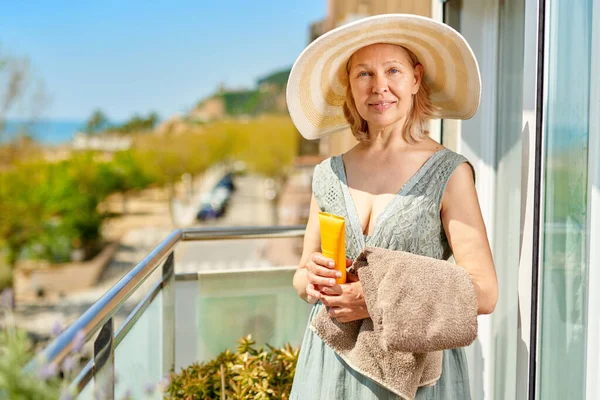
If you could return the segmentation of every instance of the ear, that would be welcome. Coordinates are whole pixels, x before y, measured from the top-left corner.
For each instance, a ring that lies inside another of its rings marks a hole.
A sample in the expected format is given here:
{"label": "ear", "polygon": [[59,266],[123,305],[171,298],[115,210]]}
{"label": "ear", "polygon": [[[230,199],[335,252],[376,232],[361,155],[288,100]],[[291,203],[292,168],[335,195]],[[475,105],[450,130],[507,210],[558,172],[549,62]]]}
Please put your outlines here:
{"label": "ear", "polygon": [[414,68],[414,82],[412,90],[412,95],[416,94],[419,90],[421,84],[424,71],[424,67],[420,64],[417,64]]}

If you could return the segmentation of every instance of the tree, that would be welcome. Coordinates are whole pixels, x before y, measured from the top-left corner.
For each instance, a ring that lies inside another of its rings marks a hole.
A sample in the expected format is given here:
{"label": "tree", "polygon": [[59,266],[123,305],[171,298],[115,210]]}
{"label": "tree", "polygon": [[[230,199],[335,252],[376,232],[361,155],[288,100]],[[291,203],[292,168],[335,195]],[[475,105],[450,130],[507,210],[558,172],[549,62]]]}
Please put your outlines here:
{"label": "tree", "polygon": [[30,71],[29,61],[25,58],[18,58],[0,54],[0,82],[5,82],[6,87],[0,88],[0,135],[4,132],[6,118],[7,114],[18,100],[24,95],[26,85],[29,79]]}
{"label": "tree", "polygon": [[14,169],[8,172],[0,173],[0,248],[4,248],[7,267],[12,270],[25,246],[42,233],[41,221],[49,220],[48,209],[44,207],[44,199],[46,195],[44,188],[44,183],[48,177],[44,169],[35,164]]}
{"label": "tree", "polygon": [[222,129],[224,124],[218,124],[210,129],[196,128],[182,133],[146,136],[142,135],[137,137],[135,143],[137,158],[145,174],[153,181],[166,186],[168,193],[172,221],[175,223],[174,216],[173,202],[175,198],[175,184],[180,181],[182,175],[188,173],[193,177],[202,174],[213,164],[227,159],[233,153],[231,133]]}
{"label": "tree", "polygon": [[148,124],[152,129],[156,127],[156,125],[160,120],[160,119],[159,115],[155,112],[153,111],[148,115],[147,120],[146,118]]}
{"label": "tree", "polygon": [[159,120],[159,115],[155,112],[150,112],[147,117],[143,117],[136,114],[123,124],[112,127],[111,130],[120,133],[126,133],[126,134],[138,132],[146,132],[154,129]]}
{"label": "tree", "polygon": [[289,169],[298,152],[299,134],[289,117],[277,116],[268,116],[249,122],[239,143],[242,148],[238,150],[240,159],[245,162],[249,170],[272,180],[273,184],[269,198],[272,203],[273,220],[274,224],[278,223],[277,207],[282,188],[285,183]]}
{"label": "tree", "polygon": [[111,193],[119,189],[113,177],[103,172],[107,163],[96,162],[92,153],[78,153],[68,160],[50,163],[39,161],[16,164],[9,170],[0,172],[0,254],[5,260],[4,267],[11,271],[20,258],[33,259],[43,259],[52,262],[69,262],[73,249],[82,249],[88,258],[99,249],[101,242],[101,226],[105,216],[99,212],[98,205]]}
{"label": "tree", "polygon": [[140,157],[134,149],[121,151],[114,154],[112,161],[101,165],[99,171],[100,177],[100,181],[108,185],[107,193],[117,192],[121,194],[122,200],[122,210],[123,214],[127,214],[127,198],[130,192],[140,190],[146,187],[152,182],[152,178],[146,174],[140,162]]}
{"label": "tree", "polygon": [[[18,105],[21,113],[25,112],[28,118],[33,120],[38,116],[48,103],[48,99],[45,93],[43,82],[40,80],[34,81],[32,74],[29,60],[25,57],[17,57],[0,52],[0,143],[3,142],[8,114]],[[26,149],[17,146],[8,151],[13,157],[16,153],[17,158],[23,154],[28,154]],[[6,151],[2,151],[0,155],[0,166],[4,166],[12,164],[14,157],[8,161],[5,157],[7,156]],[[24,123],[21,127],[21,138],[31,137],[28,131],[28,124]]]}
{"label": "tree", "polygon": [[[150,137],[144,136],[138,138],[135,144],[141,164],[146,174],[151,177],[154,181],[167,187],[168,193],[169,209],[172,221],[175,222],[174,213],[173,202],[175,198],[175,184],[185,171],[184,164],[181,158],[186,155],[180,152],[176,145],[178,138],[165,135],[163,136],[154,136]],[[189,148],[184,150],[189,152]]]}
{"label": "tree", "polygon": [[[27,192],[22,196],[21,187],[29,183],[30,176],[24,175],[16,177],[6,171],[10,171],[26,157],[30,159],[36,157],[39,152],[37,145],[32,141],[27,131],[27,124],[23,125],[20,137],[10,143],[0,146],[0,268],[2,268],[1,258],[5,257],[12,266],[20,250],[33,233],[35,218],[39,216],[39,207],[28,208],[27,197],[34,197],[35,193]],[[4,143],[4,137],[8,115],[19,105],[20,110],[25,110],[26,114],[33,119],[41,112],[47,101],[42,81],[35,82],[31,73],[30,62],[26,57],[13,56],[0,51],[0,143]],[[12,285],[12,268],[5,269],[0,275],[0,286]],[[31,182],[36,180],[36,171],[32,171]]]}
{"label": "tree", "polygon": [[96,134],[108,128],[109,126],[109,119],[102,111],[97,109],[91,115],[88,119],[85,126],[85,132],[89,134]]}
{"label": "tree", "polygon": [[15,139],[4,145],[0,146],[0,169],[4,169],[12,167],[26,160],[33,160],[41,158],[42,154],[42,147],[26,133],[22,133],[15,138]]}

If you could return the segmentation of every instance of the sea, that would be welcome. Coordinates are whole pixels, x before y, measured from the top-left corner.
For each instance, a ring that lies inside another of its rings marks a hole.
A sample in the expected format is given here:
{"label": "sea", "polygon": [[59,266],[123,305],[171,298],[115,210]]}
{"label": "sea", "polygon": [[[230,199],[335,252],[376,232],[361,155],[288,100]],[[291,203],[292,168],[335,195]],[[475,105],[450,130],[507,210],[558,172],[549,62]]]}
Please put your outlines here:
{"label": "sea", "polygon": [[6,143],[18,136],[20,132],[25,132],[42,145],[53,146],[67,144],[73,140],[76,133],[82,131],[85,126],[85,121],[67,120],[37,120],[33,122],[18,120],[6,120],[4,132],[0,132],[0,143]]}

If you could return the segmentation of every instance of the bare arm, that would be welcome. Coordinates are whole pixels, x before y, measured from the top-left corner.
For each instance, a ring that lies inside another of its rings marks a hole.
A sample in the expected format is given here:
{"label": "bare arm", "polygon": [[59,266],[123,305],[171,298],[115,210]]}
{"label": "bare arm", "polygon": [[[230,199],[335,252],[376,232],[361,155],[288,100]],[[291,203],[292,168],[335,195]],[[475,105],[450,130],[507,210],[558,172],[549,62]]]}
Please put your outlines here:
{"label": "bare arm", "polygon": [[320,227],[319,224],[319,207],[313,195],[311,200],[309,217],[304,238],[303,251],[299,265],[293,279],[293,285],[300,297],[307,302],[312,304],[317,302],[321,296],[319,292],[320,287],[329,287],[335,285],[335,281],[331,282],[330,279],[336,277],[336,270],[333,269],[333,261],[324,257],[321,253]]}
{"label": "bare arm", "polygon": [[466,269],[473,282],[478,302],[478,314],[489,314],[493,312],[497,303],[498,293],[497,278],[485,226],[479,205],[471,168],[467,163],[460,164],[450,178],[447,185],[443,196],[441,214],[444,228],[457,265]]}

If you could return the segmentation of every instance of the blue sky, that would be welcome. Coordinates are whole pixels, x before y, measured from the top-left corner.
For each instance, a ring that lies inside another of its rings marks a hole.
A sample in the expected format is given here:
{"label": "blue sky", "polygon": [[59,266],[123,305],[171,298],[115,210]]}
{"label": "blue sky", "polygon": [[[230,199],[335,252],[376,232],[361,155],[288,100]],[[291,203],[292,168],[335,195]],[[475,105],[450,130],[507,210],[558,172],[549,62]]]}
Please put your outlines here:
{"label": "blue sky", "polygon": [[291,65],[307,43],[310,23],[323,18],[326,13],[326,0],[228,0],[180,0],[58,1],[39,0],[17,1],[0,0],[3,4],[0,14],[0,50],[4,53],[29,57],[36,77],[42,79],[51,102],[42,115],[47,118],[85,120],[95,108],[101,108],[112,120],[123,120],[135,113],[145,114],[154,110],[163,118],[187,110],[199,100],[213,92],[221,82],[232,87],[252,87],[258,77]]}

